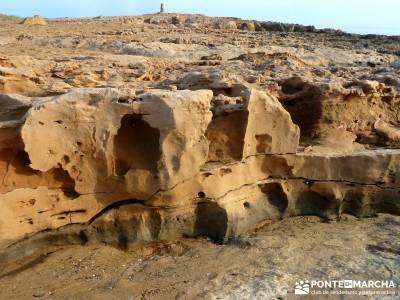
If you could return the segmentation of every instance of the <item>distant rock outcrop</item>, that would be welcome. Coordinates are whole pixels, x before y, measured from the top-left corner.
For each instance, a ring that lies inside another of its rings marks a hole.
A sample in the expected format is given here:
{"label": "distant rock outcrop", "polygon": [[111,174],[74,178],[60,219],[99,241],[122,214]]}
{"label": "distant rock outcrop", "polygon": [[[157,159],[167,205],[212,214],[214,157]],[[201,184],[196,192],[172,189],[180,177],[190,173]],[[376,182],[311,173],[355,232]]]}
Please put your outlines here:
{"label": "distant rock outcrop", "polygon": [[25,18],[21,23],[21,24],[28,25],[44,25],[42,26],[48,25],[48,22],[42,17],[38,15],[36,15],[34,16]]}

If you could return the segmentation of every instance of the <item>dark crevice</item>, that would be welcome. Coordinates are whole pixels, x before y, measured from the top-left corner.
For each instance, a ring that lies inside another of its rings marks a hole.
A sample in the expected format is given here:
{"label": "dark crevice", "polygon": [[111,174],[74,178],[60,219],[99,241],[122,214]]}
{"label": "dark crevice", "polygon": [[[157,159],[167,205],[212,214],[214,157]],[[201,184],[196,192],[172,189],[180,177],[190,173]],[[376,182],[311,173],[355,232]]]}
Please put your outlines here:
{"label": "dark crevice", "polygon": [[104,214],[113,209],[117,209],[121,207],[121,206],[132,205],[136,204],[145,205],[145,200],[131,199],[124,199],[126,200],[122,200],[115,202],[108,206],[104,208],[91,218],[88,222],[88,224],[90,224],[94,222],[97,218]]}
{"label": "dark crevice", "polygon": [[302,177],[287,177],[289,178],[281,177],[275,177],[271,176],[267,178],[273,180],[302,180],[304,184],[308,184],[312,185],[315,183],[344,183],[349,185],[350,186],[358,185],[361,186],[373,186],[378,188],[390,190],[397,189],[396,187],[389,187],[383,186],[384,182],[370,183],[366,183],[354,182],[346,180],[333,180],[335,179],[330,180],[326,180],[310,179]]}
{"label": "dark crevice", "polygon": [[78,197],[82,195],[81,194],[77,192],[73,189],[63,189],[63,192],[66,197],[72,200],[78,198]]}
{"label": "dark crevice", "polygon": [[77,210],[65,211],[55,214],[50,215],[50,217],[58,216],[67,215],[73,214],[76,213],[85,213],[87,212],[86,209],[79,209]]}
{"label": "dark crevice", "polygon": [[89,239],[87,235],[84,230],[82,230],[78,233],[80,234],[78,235],[81,241],[82,246],[83,245],[88,244],[86,243],[90,240]]}
{"label": "dark crevice", "polygon": [[288,206],[288,199],[286,194],[283,190],[281,184],[273,182],[274,183],[267,183],[260,186],[261,191],[267,196],[267,200],[272,206],[276,207],[280,214],[283,215],[286,210]]}
{"label": "dark crevice", "polygon": [[246,201],[246,202],[243,203],[244,208],[249,209],[251,207],[250,203]]}
{"label": "dark crevice", "polygon": [[148,123],[144,121],[142,115],[130,114],[132,115],[126,115],[122,118],[120,127],[114,139],[115,172],[118,176],[122,176],[132,169],[138,169],[147,170],[153,173],[157,173],[158,165],[161,155],[159,140],[160,138],[160,133],[158,129],[151,127]]}
{"label": "dark crevice", "polygon": [[334,213],[339,211],[339,202],[332,196],[323,195],[318,193],[314,191],[308,190],[310,191],[301,192],[298,196],[296,200],[296,209],[300,215],[316,215],[323,218],[328,216],[332,212]]}
{"label": "dark crevice", "polygon": [[194,232],[194,236],[199,237],[206,237],[210,239],[214,242],[218,244],[223,244],[225,240],[228,224],[228,216],[226,210],[218,205],[218,203],[211,201],[205,201],[203,202],[199,202],[195,210],[196,218]]}
{"label": "dark crevice", "polygon": [[318,88],[305,81],[300,77],[292,77],[281,82],[281,89],[282,93],[279,100],[280,100],[285,108],[290,114],[294,123],[300,127],[301,139],[309,139],[315,132],[317,130],[322,118],[322,101],[323,101],[321,93]]}
{"label": "dark crevice", "polygon": [[366,200],[364,195],[360,193],[352,192],[348,192],[343,200],[342,207],[342,213],[345,213],[353,215],[357,217],[362,217],[365,213]]}
{"label": "dark crevice", "polygon": [[206,194],[204,192],[200,191],[198,194],[198,197],[201,198],[206,198]]}

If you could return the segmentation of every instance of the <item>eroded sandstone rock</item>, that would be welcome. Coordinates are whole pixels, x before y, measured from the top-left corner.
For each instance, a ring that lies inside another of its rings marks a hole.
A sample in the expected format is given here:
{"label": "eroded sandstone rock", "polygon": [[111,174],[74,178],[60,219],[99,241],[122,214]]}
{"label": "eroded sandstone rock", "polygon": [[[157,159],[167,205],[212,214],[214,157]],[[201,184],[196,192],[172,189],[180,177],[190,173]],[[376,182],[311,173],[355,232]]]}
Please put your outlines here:
{"label": "eroded sandstone rock", "polygon": [[29,98],[18,95],[8,94],[10,95],[2,94],[0,96],[0,151],[4,149],[18,149],[22,147],[21,143],[20,134],[20,128],[24,123],[26,114],[31,107],[33,100]]}
{"label": "eroded sandstone rock", "polygon": [[[114,89],[77,89],[59,96],[37,98],[3,95],[3,120],[12,123],[12,135],[2,134],[2,140],[19,139],[20,143],[3,143],[0,168],[2,182],[0,198],[4,209],[0,211],[0,244],[4,247],[26,237],[33,241],[50,241],[42,231],[60,232],[60,243],[67,243],[71,240],[90,242],[102,241],[113,244],[122,244],[186,236],[206,236],[218,242],[242,233],[265,219],[305,214],[316,214],[322,216],[340,216],[343,212],[364,216],[380,212],[398,213],[400,208],[398,203],[400,159],[399,150],[362,151],[345,154],[299,153],[299,129],[277,99],[263,92],[232,82],[237,88],[233,94],[221,93],[227,89],[232,91],[232,86],[217,84],[219,76],[202,81],[204,90],[155,90],[137,93]],[[190,77],[182,81],[192,86]]]}
{"label": "eroded sandstone rock", "polygon": [[386,123],[383,121],[379,120],[375,122],[374,127],[374,128],[378,134],[382,139],[382,143],[389,146],[396,146],[400,145],[400,129],[392,125]]}
{"label": "eroded sandstone rock", "polygon": [[45,19],[38,15],[36,15],[34,16],[25,18],[21,23],[21,24],[28,25],[48,25],[47,21]]}
{"label": "eroded sandstone rock", "polygon": [[236,22],[234,21],[228,21],[224,22],[221,22],[218,24],[217,25],[219,29],[228,30],[236,30],[238,28]]}
{"label": "eroded sandstone rock", "polygon": [[135,17],[53,20],[51,26],[6,26],[1,34],[0,81],[0,199],[0,259],[15,259],[51,245],[103,242],[125,248],[131,243],[189,236],[204,236],[220,243],[237,236],[267,219],[309,214],[331,219],[340,218],[343,213],[362,217],[381,212],[399,214],[399,156],[398,143],[400,84],[398,71],[393,64],[397,59],[398,46],[394,37],[363,37],[291,24],[267,23],[227,18],[212,18],[200,15],[156,14]]}

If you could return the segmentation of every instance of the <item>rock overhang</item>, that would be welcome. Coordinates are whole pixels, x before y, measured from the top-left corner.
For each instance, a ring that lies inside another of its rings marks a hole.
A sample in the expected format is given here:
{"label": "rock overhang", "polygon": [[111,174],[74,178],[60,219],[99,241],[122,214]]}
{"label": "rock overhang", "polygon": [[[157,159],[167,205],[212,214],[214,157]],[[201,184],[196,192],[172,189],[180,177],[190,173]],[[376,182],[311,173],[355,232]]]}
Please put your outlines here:
{"label": "rock overhang", "polygon": [[61,231],[75,225],[91,241],[112,241],[111,226],[120,226],[130,243],[184,236],[207,236],[218,242],[239,235],[266,219],[306,214],[315,214],[324,217],[349,213],[359,216],[367,216],[379,212],[399,213],[399,149],[368,150],[335,154],[302,152],[299,147],[300,131],[276,97],[241,84],[238,92],[234,94],[207,89],[170,91],[164,90],[151,90],[136,93],[131,91],[106,88],[76,89],[62,95],[42,98],[24,98],[20,108],[18,98],[1,112],[24,109],[23,113],[15,115],[14,135],[23,143],[16,148],[11,142],[3,149],[2,161],[3,185],[0,197],[4,207],[0,217],[2,244],[9,245],[24,238],[35,240],[43,235],[42,231]]}

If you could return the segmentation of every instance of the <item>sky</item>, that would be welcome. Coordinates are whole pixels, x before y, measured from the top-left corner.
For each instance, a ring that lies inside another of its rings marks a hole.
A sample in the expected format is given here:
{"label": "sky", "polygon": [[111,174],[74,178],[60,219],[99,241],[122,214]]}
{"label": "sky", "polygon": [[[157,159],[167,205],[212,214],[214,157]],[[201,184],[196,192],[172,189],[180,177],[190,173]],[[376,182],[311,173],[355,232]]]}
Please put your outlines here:
{"label": "sky", "polygon": [[268,21],[275,21],[314,25],[319,28],[336,28],[356,33],[372,33],[400,35],[400,0],[0,0],[0,13],[11,14],[21,16],[27,16],[37,14],[48,18],[63,17],[134,15],[158,12],[161,2],[165,3],[166,11],[170,12],[193,13],[200,13],[212,16],[228,16]]}

